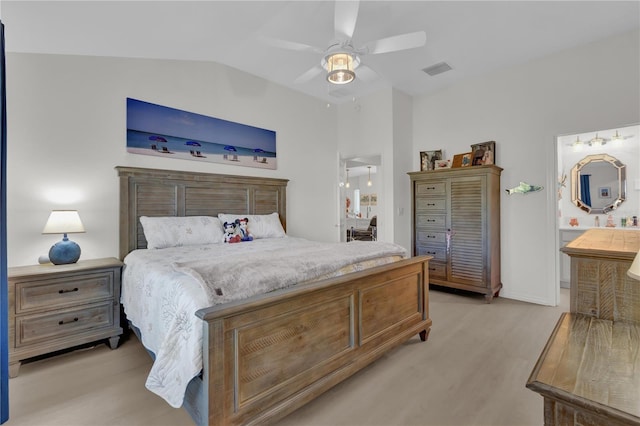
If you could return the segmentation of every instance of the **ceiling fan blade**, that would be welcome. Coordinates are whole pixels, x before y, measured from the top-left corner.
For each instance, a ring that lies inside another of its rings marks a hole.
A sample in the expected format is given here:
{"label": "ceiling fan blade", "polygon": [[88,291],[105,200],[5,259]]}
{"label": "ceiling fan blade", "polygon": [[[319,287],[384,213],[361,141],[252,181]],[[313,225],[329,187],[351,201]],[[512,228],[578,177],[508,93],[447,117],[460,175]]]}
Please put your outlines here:
{"label": "ceiling fan blade", "polygon": [[424,46],[426,43],[426,33],[422,31],[393,36],[375,41],[365,44],[363,54],[378,54],[415,48]]}
{"label": "ceiling fan blade", "polygon": [[359,1],[343,1],[337,0],[335,3],[335,19],[334,17],[335,34],[336,38],[341,39],[345,38],[350,40],[352,38],[355,28],[357,20],[359,7]]}
{"label": "ceiling fan blade", "polygon": [[301,84],[309,81],[314,78],[318,75],[324,70],[320,65],[317,65],[307,71],[294,80],[294,84]]}
{"label": "ceiling fan blade", "polygon": [[301,43],[295,42],[263,36],[258,36],[258,40],[263,44],[278,48],[289,50],[298,51],[306,51],[316,53],[323,53],[325,50],[318,47],[308,45]]}
{"label": "ceiling fan blade", "polygon": [[361,64],[355,71],[356,75],[356,78],[359,79],[364,82],[370,82],[379,78],[379,76],[374,70],[369,67],[365,65]]}

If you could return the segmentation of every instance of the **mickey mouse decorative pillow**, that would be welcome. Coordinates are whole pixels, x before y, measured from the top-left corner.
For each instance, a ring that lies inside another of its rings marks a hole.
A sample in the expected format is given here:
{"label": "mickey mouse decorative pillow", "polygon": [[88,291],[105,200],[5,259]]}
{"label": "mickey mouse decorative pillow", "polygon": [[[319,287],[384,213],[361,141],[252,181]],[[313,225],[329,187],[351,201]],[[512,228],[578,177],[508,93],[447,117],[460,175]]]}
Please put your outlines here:
{"label": "mickey mouse decorative pillow", "polygon": [[249,231],[248,225],[249,219],[245,217],[246,218],[240,218],[235,220],[235,221],[237,228],[237,235],[239,235],[240,236],[242,241],[251,241],[254,239],[252,234]]}
{"label": "mickey mouse decorative pillow", "polygon": [[217,215],[222,222],[234,222],[239,219],[247,218],[250,224],[251,234],[254,239],[273,238],[280,238],[287,237],[281,223],[278,213],[274,212],[274,213],[267,215],[232,214],[227,214],[221,213]]}
{"label": "mickey mouse decorative pillow", "polygon": [[236,231],[237,226],[235,222],[224,222],[223,226],[224,228],[224,237],[223,241],[227,243],[235,243],[241,241],[241,237]]}

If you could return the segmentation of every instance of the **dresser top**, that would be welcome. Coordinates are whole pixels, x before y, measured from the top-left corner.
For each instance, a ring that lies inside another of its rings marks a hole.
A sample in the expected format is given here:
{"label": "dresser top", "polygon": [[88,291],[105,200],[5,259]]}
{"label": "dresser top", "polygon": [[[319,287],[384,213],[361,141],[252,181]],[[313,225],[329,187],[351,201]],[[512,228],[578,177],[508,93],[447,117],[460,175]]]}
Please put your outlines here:
{"label": "dresser top", "polygon": [[579,256],[600,257],[613,258],[625,260],[633,260],[640,249],[640,232],[633,230],[618,230],[602,228],[586,230],[583,234],[563,247],[561,251],[571,256]]}
{"label": "dresser top", "polygon": [[640,420],[640,361],[637,348],[640,343],[640,324],[631,322],[604,320],[585,315],[572,313],[564,313],[555,328],[527,383],[527,387],[547,397],[551,397],[590,411],[594,411],[626,424],[638,424]]}

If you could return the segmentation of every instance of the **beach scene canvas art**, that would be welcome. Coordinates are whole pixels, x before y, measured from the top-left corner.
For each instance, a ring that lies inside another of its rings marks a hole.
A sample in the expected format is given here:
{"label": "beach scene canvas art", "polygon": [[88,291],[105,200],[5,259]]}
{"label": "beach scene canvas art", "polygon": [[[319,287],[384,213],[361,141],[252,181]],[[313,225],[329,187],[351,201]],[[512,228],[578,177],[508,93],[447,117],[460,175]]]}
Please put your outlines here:
{"label": "beach scene canvas art", "polygon": [[127,151],[131,153],[171,158],[230,164],[268,169],[277,169],[276,142],[276,131],[269,130],[233,122],[130,98],[127,98]]}

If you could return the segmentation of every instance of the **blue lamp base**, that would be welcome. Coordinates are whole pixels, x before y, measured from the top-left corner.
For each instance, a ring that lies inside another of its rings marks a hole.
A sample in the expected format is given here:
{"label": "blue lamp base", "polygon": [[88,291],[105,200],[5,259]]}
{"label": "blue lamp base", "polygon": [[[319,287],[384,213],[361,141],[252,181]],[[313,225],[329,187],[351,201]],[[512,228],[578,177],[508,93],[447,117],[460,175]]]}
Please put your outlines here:
{"label": "blue lamp base", "polygon": [[78,244],[68,239],[67,234],[64,234],[63,239],[52,246],[49,252],[49,258],[52,263],[56,265],[76,263],[80,256],[81,250]]}

